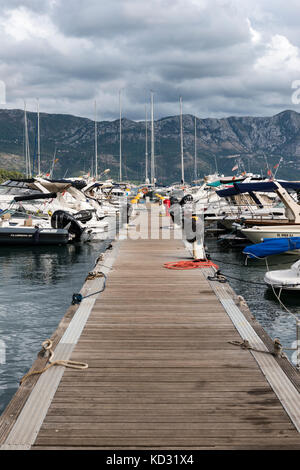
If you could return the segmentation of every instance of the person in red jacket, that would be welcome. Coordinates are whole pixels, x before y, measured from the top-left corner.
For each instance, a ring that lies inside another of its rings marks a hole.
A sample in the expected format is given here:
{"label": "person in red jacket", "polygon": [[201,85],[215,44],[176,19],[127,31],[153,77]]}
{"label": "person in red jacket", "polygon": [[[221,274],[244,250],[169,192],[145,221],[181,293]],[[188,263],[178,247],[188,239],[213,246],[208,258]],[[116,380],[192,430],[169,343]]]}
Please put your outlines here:
{"label": "person in red jacket", "polygon": [[167,216],[171,215],[169,213],[169,209],[171,205],[170,199],[164,199],[163,203],[165,206],[166,214]]}

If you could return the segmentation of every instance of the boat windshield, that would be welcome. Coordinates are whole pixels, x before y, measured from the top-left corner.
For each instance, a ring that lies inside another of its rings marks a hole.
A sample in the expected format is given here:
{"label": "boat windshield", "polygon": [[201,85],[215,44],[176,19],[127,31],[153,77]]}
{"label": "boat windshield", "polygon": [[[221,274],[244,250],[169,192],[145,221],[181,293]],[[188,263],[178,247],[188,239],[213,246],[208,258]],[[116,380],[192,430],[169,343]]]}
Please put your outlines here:
{"label": "boat windshield", "polygon": [[14,181],[8,180],[6,181],[0,185],[0,195],[19,195],[34,194],[38,194],[39,192],[40,191],[30,189],[25,182],[19,181]]}

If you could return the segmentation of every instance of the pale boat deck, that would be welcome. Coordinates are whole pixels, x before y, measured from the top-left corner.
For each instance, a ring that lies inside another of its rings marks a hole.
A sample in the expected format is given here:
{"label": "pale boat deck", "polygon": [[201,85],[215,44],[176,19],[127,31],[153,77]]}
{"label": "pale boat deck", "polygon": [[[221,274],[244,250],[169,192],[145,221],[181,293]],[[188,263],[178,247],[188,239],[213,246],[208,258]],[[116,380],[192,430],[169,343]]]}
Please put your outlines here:
{"label": "pale boat deck", "polygon": [[[88,369],[79,371],[60,367],[51,369],[42,375],[55,374],[54,369],[64,370],[33,438],[18,442],[12,437],[17,421],[2,439],[2,449],[23,446],[34,450],[51,449],[257,449],[300,449],[300,436],[298,430],[270,385],[252,353],[228,343],[234,340],[240,341],[241,337],[202,270],[173,271],[162,267],[165,262],[190,258],[181,240],[125,240],[120,241],[113,266],[108,275],[106,289],[99,295],[71,354],[70,359],[88,363]],[[256,353],[269,358],[282,373],[280,362],[268,355]],[[299,385],[298,374],[291,372],[295,386]],[[300,396],[297,390],[296,395],[296,408],[300,409]]]}

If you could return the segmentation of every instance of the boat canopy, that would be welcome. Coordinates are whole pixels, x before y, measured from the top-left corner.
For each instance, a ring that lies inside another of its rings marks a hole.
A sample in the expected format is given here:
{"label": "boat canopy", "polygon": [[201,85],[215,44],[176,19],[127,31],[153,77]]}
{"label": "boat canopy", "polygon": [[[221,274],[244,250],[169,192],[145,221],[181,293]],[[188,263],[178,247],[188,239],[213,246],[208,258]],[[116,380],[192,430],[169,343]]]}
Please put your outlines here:
{"label": "boat canopy", "polygon": [[53,192],[51,193],[43,193],[35,194],[20,196],[15,196],[14,199],[15,202],[27,201],[31,200],[48,199],[53,199],[57,197],[57,193]]}
{"label": "boat canopy", "polygon": [[300,237],[288,237],[284,238],[267,238],[262,241],[264,242],[245,247],[242,254],[246,254],[250,258],[263,258],[271,255],[280,254],[288,251],[292,251],[300,248]]}
{"label": "boat canopy", "polygon": [[70,185],[80,190],[86,187],[87,185],[87,183],[83,180],[78,180],[60,179],[48,179],[45,181],[56,184],[56,183],[69,185],[67,187]]}
{"label": "boat canopy", "polygon": [[[272,181],[267,182],[245,183],[233,183],[233,187],[227,189],[216,191],[220,197],[228,197],[236,195],[243,193],[260,192],[275,192],[279,187]],[[300,182],[278,181],[278,182],[284,189],[294,191],[300,191]]]}

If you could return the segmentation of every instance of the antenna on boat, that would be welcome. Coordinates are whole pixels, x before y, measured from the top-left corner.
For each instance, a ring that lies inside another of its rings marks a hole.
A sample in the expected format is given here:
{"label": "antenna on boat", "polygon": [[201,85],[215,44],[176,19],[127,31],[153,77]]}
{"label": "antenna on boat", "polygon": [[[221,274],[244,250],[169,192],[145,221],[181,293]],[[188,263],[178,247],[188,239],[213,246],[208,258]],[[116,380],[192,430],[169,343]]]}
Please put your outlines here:
{"label": "antenna on boat", "polygon": [[180,97],[180,131],[181,149],[181,175],[182,183],[184,183],[184,168],[183,149],[183,132],[182,113],[182,97]]}

